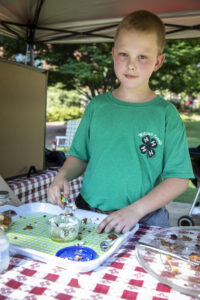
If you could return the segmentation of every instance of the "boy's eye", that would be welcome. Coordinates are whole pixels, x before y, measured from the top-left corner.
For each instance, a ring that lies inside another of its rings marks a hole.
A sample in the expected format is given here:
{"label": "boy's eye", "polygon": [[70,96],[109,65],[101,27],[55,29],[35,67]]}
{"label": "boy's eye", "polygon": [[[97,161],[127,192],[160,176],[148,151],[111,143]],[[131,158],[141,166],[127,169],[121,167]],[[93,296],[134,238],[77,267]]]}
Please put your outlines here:
{"label": "boy's eye", "polygon": [[148,58],[144,55],[139,55],[139,60],[144,60]]}
{"label": "boy's eye", "polygon": [[128,55],[125,53],[122,52],[118,54],[123,57],[127,57]]}

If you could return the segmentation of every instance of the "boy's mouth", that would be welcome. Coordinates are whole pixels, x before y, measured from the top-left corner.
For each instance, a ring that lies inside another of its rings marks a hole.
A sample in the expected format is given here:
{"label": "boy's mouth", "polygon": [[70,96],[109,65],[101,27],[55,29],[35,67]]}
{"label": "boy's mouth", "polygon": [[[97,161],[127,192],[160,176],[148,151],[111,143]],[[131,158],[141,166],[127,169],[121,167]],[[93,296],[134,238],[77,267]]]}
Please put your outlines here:
{"label": "boy's mouth", "polygon": [[138,77],[137,75],[125,74],[123,75],[128,79],[134,79]]}

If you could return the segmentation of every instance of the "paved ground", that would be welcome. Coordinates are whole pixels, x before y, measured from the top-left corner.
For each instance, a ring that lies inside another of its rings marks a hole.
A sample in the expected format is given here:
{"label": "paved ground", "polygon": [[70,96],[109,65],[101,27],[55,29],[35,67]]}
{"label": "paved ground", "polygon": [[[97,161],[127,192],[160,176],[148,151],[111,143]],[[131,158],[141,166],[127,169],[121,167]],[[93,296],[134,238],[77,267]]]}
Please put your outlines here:
{"label": "paved ground", "polygon": [[[177,222],[179,218],[188,214],[191,208],[191,205],[189,204],[174,202],[172,202],[166,206],[169,212],[170,216],[170,220],[171,226],[177,226]],[[65,123],[63,122],[56,122],[52,123],[47,123],[46,128],[46,147],[51,147],[52,141],[55,140],[55,136],[62,135],[60,136],[65,135]],[[192,216],[192,219],[195,221],[195,225],[200,225],[200,214],[197,216]]]}
{"label": "paved ground", "polygon": [[65,135],[65,123],[63,122],[51,122],[46,124],[46,147],[51,147],[52,143],[52,141],[54,141],[56,136],[61,136]]}
{"label": "paved ground", "polygon": [[[188,216],[189,212],[191,208],[191,205],[189,204],[176,202],[172,202],[167,205],[167,208],[169,212],[170,218],[170,223],[172,227],[177,226],[177,222],[180,217],[184,216]],[[199,210],[199,215],[194,215],[190,216],[194,222],[196,226],[200,226],[200,212]]]}

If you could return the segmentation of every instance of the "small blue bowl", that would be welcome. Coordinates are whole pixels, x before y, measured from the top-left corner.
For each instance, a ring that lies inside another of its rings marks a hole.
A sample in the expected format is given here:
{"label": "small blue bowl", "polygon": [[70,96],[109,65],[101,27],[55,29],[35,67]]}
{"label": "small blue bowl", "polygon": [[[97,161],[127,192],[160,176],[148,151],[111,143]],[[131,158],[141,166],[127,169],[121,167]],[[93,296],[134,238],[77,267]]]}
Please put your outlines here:
{"label": "small blue bowl", "polygon": [[84,262],[82,261],[88,261],[93,260],[97,258],[97,253],[92,249],[88,247],[80,246],[69,246],[71,247],[66,247],[59,250],[56,254],[57,257],[66,258],[69,260],[75,261],[79,262],[78,261]]}

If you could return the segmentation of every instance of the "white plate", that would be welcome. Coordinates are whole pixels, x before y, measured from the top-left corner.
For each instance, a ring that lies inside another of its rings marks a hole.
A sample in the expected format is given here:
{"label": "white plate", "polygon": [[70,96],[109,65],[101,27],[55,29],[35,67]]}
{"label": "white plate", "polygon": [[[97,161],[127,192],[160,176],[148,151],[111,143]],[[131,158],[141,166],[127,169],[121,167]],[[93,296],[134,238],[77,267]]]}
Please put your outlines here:
{"label": "white plate", "polygon": [[[122,244],[126,241],[129,236],[134,234],[139,228],[139,224],[135,224],[137,225],[130,231],[126,233],[121,235],[107,252],[96,259],[91,261],[83,262],[80,261],[76,262],[67,260],[48,254],[35,250],[27,248],[17,245],[11,244],[11,252],[14,253],[23,255],[29,257],[33,259],[42,261],[46,262],[50,262],[67,269],[70,268],[78,272],[88,272],[93,270],[100,266],[101,264],[117,251]],[[0,207],[0,212],[4,212],[10,210],[14,211],[17,214],[11,218],[14,220],[20,216],[24,216],[31,213],[37,212],[41,212],[48,213],[56,215],[57,214],[63,213],[63,210],[58,206],[53,205],[49,203],[45,203],[35,202],[36,203],[25,204],[18,207],[7,205]],[[73,212],[76,217],[80,219],[86,218],[90,218],[92,222],[97,224],[101,222],[105,218],[104,214],[97,213],[95,212],[78,209]]]}

